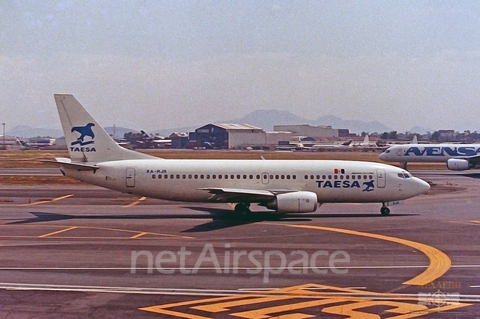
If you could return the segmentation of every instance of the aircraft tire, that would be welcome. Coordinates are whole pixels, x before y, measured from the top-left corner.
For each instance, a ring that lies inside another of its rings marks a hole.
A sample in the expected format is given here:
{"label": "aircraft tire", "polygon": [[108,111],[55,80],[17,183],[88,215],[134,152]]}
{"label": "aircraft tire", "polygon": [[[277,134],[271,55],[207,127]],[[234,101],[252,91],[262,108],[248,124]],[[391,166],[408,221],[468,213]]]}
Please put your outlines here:
{"label": "aircraft tire", "polygon": [[380,209],[381,215],[386,216],[388,216],[390,213],[390,209],[388,207],[384,206],[382,206],[381,211]]}
{"label": "aircraft tire", "polygon": [[250,214],[251,212],[249,208],[246,204],[243,203],[239,203],[235,205],[235,212],[240,216],[246,216]]}

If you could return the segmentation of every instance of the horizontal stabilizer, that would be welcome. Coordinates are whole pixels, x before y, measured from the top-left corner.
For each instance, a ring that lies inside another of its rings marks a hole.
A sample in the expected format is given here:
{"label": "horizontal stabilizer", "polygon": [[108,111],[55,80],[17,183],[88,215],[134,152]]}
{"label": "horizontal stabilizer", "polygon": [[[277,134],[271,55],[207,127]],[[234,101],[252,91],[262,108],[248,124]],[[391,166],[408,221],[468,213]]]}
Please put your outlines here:
{"label": "horizontal stabilizer", "polygon": [[71,162],[71,160],[67,158],[56,158],[56,160],[55,161],[51,160],[41,160],[41,162],[54,164],[58,166],[62,166],[68,168],[84,171],[92,170],[96,170],[100,168],[98,165],[94,165],[83,163],[75,163]]}

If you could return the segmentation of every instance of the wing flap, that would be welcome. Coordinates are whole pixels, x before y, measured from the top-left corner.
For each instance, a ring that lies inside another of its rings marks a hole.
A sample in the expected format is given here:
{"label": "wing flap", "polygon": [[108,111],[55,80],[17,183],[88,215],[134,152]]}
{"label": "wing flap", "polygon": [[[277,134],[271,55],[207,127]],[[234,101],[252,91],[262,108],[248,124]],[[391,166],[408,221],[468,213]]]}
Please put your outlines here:
{"label": "wing flap", "polygon": [[273,199],[277,194],[282,193],[295,192],[291,190],[262,190],[250,189],[228,188],[206,187],[208,188],[200,188],[200,190],[205,190],[212,194],[209,200],[215,201],[236,203],[234,202],[250,202],[248,203],[261,202]]}

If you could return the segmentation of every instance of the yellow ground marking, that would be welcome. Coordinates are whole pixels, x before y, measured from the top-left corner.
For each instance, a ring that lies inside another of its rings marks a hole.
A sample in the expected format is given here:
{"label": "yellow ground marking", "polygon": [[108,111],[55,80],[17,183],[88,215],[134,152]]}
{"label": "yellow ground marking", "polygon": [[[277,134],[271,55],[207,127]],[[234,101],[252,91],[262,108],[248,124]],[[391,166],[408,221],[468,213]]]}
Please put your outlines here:
{"label": "yellow ground marking", "polygon": [[145,235],[149,233],[147,232],[141,232],[135,235],[130,237],[130,239],[135,239]]}
{"label": "yellow ground marking", "polygon": [[196,309],[210,312],[215,313],[227,311],[234,307],[254,304],[268,302],[286,300],[292,297],[284,294],[283,296],[268,296],[259,298],[255,298],[255,300],[250,299],[236,300],[213,304],[204,305],[200,306],[192,307],[192,309]]}
{"label": "yellow ground marking", "polygon": [[[372,319],[381,318],[379,315],[366,313],[358,309],[377,306],[382,306],[393,307],[384,311],[388,313],[399,314],[401,315],[391,317],[389,316],[388,318],[402,319],[411,318],[428,315],[436,312],[436,309],[430,310],[425,305],[419,304],[414,304],[394,301],[382,300],[363,300],[358,302],[342,305],[333,306],[322,309],[323,312],[336,315],[351,316],[348,318]],[[459,308],[459,304],[453,305],[444,305],[441,311],[437,312],[443,312]],[[462,304],[460,307],[469,306],[466,304]]]}
{"label": "yellow ground marking", "polygon": [[47,237],[61,233],[72,230],[77,228],[76,226],[72,226],[72,227],[67,228],[53,232],[49,233],[39,236],[37,237],[39,238],[43,238]]}
{"label": "yellow ground marking", "polygon": [[[19,236],[15,235],[10,236],[8,235],[0,235],[0,238],[43,238],[52,235],[64,232],[75,228],[80,230],[83,229],[89,229],[107,231],[112,231],[135,234],[129,237],[118,237],[96,236],[62,236],[61,239],[133,239],[138,238],[146,235],[166,237],[176,238],[183,239],[190,239],[195,238],[190,236],[178,235],[161,233],[151,232],[145,232],[133,230],[120,229],[114,228],[103,227],[83,226],[76,226],[64,225],[60,226],[52,225],[22,225],[22,227],[39,228],[62,228],[61,230],[57,231],[47,234],[39,236],[27,236],[23,235]],[[9,227],[13,225],[0,225],[0,227]],[[15,225],[15,229],[19,227],[18,225]],[[145,239],[152,239],[149,237]]]}
{"label": "yellow ground marking", "polygon": [[[248,311],[233,313],[230,315],[243,318],[270,318],[270,314],[285,312],[290,312],[294,310],[321,306],[323,305],[327,305],[332,303],[352,301],[352,298],[337,297],[333,297],[330,299],[321,299],[310,301],[273,306],[265,308]],[[307,318],[315,318],[315,316],[313,315],[298,313],[292,313],[289,315],[277,316],[274,318],[296,318],[300,319]],[[292,299],[291,295],[288,299]]]}
{"label": "yellow ground marking", "polygon": [[169,310],[165,308],[181,307],[183,306],[199,304],[207,302],[211,302],[232,300],[238,298],[238,296],[229,296],[227,297],[220,297],[205,299],[190,301],[180,302],[164,305],[159,305],[140,308],[138,309],[140,310],[169,315],[171,316],[175,316],[183,318],[192,319],[211,319],[210,317],[206,317],[198,315],[192,315]]}
{"label": "yellow ground marking", "polygon": [[[369,312],[372,306],[386,306],[390,309],[384,310],[392,315],[388,318],[402,319],[407,318],[415,318],[465,307],[471,304],[441,300],[437,303],[431,304],[414,295],[370,292],[369,291],[314,284],[301,285],[266,291],[262,291],[233,296],[218,297],[139,308],[139,310],[147,311],[178,318],[197,319],[205,319],[219,316],[221,312],[228,312],[221,315],[251,319],[280,318],[284,319],[301,318],[315,318],[320,312],[341,317],[372,319],[381,318],[377,314]],[[300,309],[310,309],[309,312],[301,312]],[[272,302],[278,304],[272,306]],[[296,313],[291,310],[298,310]]]}
{"label": "yellow ground marking", "polygon": [[65,195],[57,198],[51,199],[53,200],[48,200],[40,201],[32,203],[16,205],[19,206],[30,206],[47,203],[53,202],[68,198],[74,196],[74,194],[68,194],[70,195]]}
{"label": "yellow ground marking", "polygon": [[193,237],[181,235],[177,235],[161,233],[151,232],[144,232],[132,230],[119,229],[115,228],[97,227],[83,226],[80,228],[89,229],[95,229],[100,230],[115,231],[131,233],[137,233],[137,235],[142,235],[140,236],[147,235],[154,235],[166,237],[189,239],[193,238]]}
{"label": "yellow ground marking", "polygon": [[132,207],[140,203],[146,199],[146,197],[142,197],[137,200],[127,205],[126,205],[122,207],[126,208]]}
{"label": "yellow ground marking", "polygon": [[406,285],[416,285],[421,286],[432,282],[447,272],[451,266],[451,260],[445,253],[431,246],[424,244],[404,239],[383,235],[337,228],[307,225],[279,224],[273,224],[276,225],[280,225],[289,227],[309,229],[328,231],[346,234],[373,238],[397,243],[411,247],[424,253],[430,259],[430,264],[424,272],[417,276],[403,283]]}

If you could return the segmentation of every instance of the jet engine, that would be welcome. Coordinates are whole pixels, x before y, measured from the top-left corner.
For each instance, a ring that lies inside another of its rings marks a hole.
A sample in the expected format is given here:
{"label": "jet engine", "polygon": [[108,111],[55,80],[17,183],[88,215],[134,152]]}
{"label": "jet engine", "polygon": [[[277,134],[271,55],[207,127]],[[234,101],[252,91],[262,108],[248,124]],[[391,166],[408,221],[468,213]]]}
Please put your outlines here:
{"label": "jet engine", "polygon": [[448,159],[447,161],[447,165],[448,169],[456,171],[468,170],[474,167],[475,165],[469,162],[468,160],[464,159]]}
{"label": "jet engine", "polygon": [[307,191],[300,191],[296,192],[292,192],[277,195],[273,200],[268,202],[262,205],[270,209],[273,209],[281,213],[307,213],[316,211],[318,206],[318,201],[317,196],[315,193]]}

